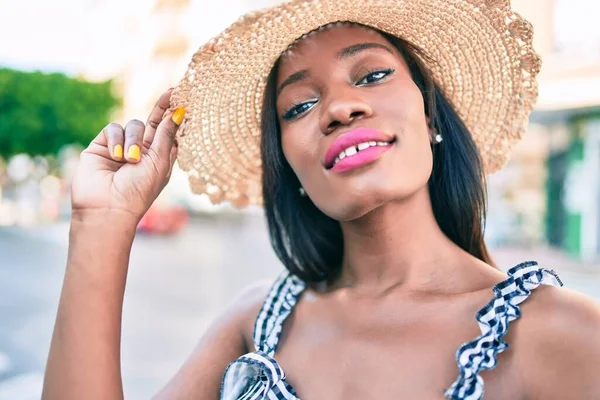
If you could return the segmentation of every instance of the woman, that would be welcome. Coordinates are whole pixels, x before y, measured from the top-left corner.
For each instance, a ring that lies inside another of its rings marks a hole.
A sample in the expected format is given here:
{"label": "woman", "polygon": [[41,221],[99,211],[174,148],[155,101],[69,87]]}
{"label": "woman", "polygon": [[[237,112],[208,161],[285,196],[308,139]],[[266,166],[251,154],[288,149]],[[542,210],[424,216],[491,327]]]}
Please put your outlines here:
{"label": "woman", "polygon": [[240,205],[264,202],[273,247],[288,271],[270,287],[254,287],[242,294],[202,338],[195,352],[157,399],[438,399],[481,399],[484,391],[489,399],[600,399],[596,368],[600,363],[600,309],[587,298],[554,286],[556,274],[527,261],[504,274],[494,267],[483,240],[485,204],[484,175],[500,168],[523,129],[534,101],[539,60],[531,48],[531,28],[502,0],[410,1],[298,0],[246,17],[198,51],[178,89],[163,94],[145,125],[138,121],[107,126],[84,152],[73,186],[73,214],[68,264],[45,380],[44,399],[123,398],[120,369],[120,322],[129,253],[138,221],[167,182],[177,152],[194,190]]}

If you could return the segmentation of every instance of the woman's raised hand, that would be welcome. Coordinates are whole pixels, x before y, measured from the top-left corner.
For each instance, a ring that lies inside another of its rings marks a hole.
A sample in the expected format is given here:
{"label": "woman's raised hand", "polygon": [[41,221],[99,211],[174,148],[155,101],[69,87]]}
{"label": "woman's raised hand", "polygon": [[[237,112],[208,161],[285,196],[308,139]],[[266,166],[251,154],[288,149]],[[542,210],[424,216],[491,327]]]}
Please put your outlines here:
{"label": "woman's raised hand", "polygon": [[147,211],[169,180],[177,154],[176,132],[184,117],[185,109],[179,108],[174,113],[164,114],[168,107],[172,89],[160,96],[145,124],[138,120],[131,120],[123,127],[116,123],[111,123],[103,129],[83,152],[72,185],[72,207],[74,213],[83,214],[92,213],[97,215],[105,212],[122,215],[136,223]]}

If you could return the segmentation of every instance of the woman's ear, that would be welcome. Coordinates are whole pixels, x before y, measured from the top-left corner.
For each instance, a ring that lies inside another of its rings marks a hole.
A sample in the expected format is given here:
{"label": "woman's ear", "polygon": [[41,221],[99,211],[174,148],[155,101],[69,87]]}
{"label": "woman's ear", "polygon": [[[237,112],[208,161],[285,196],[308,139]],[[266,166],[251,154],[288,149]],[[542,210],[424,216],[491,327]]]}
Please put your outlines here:
{"label": "woman's ear", "polygon": [[428,126],[429,138],[431,144],[437,144],[441,143],[443,139],[442,136],[432,124],[430,118],[426,116],[427,126]]}
{"label": "woman's ear", "polygon": [[432,144],[436,142],[435,141],[436,132],[433,126],[432,127],[431,119],[427,116],[426,115],[426,120],[429,138],[429,139]]}

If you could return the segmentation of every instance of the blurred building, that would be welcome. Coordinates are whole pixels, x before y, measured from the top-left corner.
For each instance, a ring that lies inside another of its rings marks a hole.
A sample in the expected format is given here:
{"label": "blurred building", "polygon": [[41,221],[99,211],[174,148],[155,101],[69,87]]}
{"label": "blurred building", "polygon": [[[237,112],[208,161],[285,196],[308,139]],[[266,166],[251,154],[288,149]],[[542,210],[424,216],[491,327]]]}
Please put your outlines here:
{"label": "blurred building", "polygon": [[535,48],[542,56],[543,64],[540,76],[540,94],[536,109],[532,116],[528,134],[515,153],[512,164],[503,173],[505,177],[504,198],[513,202],[518,228],[512,237],[525,242],[545,242],[587,260],[596,259],[600,254],[600,30],[596,17],[600,12],[600,4],[589,0],[513,0],[513,7],[535,25]]}
{"label": "blurred building", "polygon": [[[158,96],[181,79],[192,56],[199,46],[223,30],[245,12],[277,3],[277,0],[221,0],[218,6],[210,5],[204,0],[135,0],[125,3],[118,0],[93,0],[88,35],[90,44],[83,71],[85,77],[92,80],[114,78],[119,82],[118,86],[124,97],[124,106],[121,114],[130,118],[145,118]],[[105,25],[110,20],[110,29],[97,29]]]}

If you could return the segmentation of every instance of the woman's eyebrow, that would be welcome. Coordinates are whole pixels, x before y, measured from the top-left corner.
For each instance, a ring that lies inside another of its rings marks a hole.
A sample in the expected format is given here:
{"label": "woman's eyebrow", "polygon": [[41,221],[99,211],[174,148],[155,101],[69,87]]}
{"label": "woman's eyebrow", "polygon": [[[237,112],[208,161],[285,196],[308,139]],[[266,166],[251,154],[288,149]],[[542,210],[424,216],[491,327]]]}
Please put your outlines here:
{"label": "woman's eyebrow", "polygon": [[282,90],[287,86],[305,79],[310,76],[310,71],[307,69],[303,69],[292,74],[281,83],[277,90],[277,95],[279,95]]}
{"label": "woman's eyebrow", "polygon": [[391,54],[394,54],[392,50],[389,47],[379,43],[368,42],[366,43],[361,43],[352,45],[342,49],[337,55],[338,60],[343,60],[351,57],[357,54],[362,51],[369,49],[382,49],[387,51]]}

